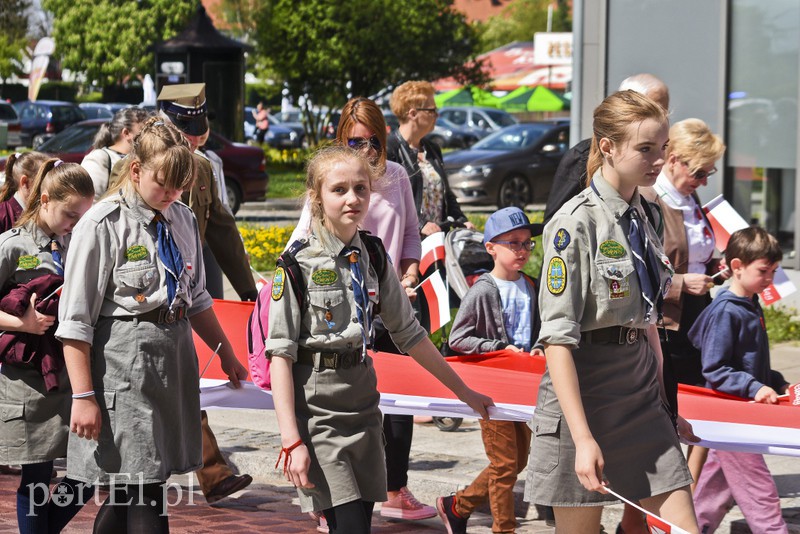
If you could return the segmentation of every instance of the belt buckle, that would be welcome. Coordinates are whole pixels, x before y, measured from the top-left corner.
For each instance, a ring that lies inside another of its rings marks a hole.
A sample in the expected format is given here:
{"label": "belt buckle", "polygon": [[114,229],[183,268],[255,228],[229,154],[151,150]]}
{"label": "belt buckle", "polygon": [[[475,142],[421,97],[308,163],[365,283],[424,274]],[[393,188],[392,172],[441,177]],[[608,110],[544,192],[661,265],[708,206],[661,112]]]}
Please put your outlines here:
{"label": "belt buckle", "polygon": [[621,329],[621,338],[620,344],[623,344],[622,339],[624,339],[624,344],[632,345],[636,343],[638,339],[639,335],[638,329],[634,328]]}

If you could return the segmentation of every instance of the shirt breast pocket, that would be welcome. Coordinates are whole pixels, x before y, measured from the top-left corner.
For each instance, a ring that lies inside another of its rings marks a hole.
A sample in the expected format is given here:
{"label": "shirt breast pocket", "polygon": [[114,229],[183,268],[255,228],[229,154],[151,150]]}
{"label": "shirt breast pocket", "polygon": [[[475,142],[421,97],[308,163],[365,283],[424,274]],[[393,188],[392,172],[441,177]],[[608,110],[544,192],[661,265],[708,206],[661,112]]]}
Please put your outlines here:
{"label": "shirt breast pocket", "polygon": [[629,305],[633,299],[638,298],[638,283],[633,281],[635,268],[632,260],[627,258],[610,260],[596,258],[596,267],[599,273],[597,295],[600,308],[617,309]]}
{"label": "shirt breast pocket", "polygon": [[156,285],[158,278],[158,274],[157,267],[151,263],[137,264],[122,267],[117,270],[117,275],[120,285],[120,290],[123,295],[133,296],[146,292]]}
{"label": "shirt breast pocket", "polygon": [[345,289],[333,286],[323,289],[317,288],[308,290],[310,320],[309,329],[312,334],[326,334],[345,329],[349,320],[349,309],[345,302]]}

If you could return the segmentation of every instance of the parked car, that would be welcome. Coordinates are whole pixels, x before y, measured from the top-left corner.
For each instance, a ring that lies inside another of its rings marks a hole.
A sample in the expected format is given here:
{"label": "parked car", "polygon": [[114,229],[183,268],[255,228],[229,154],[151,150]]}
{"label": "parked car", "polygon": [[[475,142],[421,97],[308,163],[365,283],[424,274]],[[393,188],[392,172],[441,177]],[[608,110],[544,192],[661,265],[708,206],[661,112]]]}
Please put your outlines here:
{"label": "parked car", "polygon": [[441,148],[468,148],[480,139],[484,135],[480,135],[469,129],[455,125],[446,119],[440,117],[437,120],[433,131],[424,137],[435,143]]}
{"label": "parked car", "polygon": [[444,156],[445,167],[451,188],[461,204],[473,204],[496,205],[501,208],[511,206],[523,208],[530,203],[543,203],[547,199],[557,167],[568,146],[569,126],[567,121],[516,124],[503,129],[479,141],[468,149],[449,153]]}
{"label": "parked car", "polygon": [[0,102],[0,123],[7,125],[7,133],[6,146],[2,148],[15,148],[22,145],[21,138],[21,122],[17,113],[13,106],[5,102]]}
{"label": "parked car", "polygon": [[[270,146],[274,148],[298,148],[302,146],[303,138],[293,129],[279,123],[275,123],[269,118],[270,123],[269,128],[265,137],[265,142]],[[246,140],[256,140],[256,134],[255,119],[252,112],[256,110],[254,107],[245,107],[244,118],[244,134]]]}
{"label": "parked car", "polygon": [[[297,137],[298,146],[304,146],[306,133],[305,128],[301,119],[293,114],[282,113],[278,115],[269,114],[268,119],[271,127],[274,125],[278,125],[285,128],[289,128],[296,133]],[[297,119],[295,120],[285,120],[280,117],[284,117],[287,119]]]}
{"label": "parked car", "polygon": [[460,106],[458,107],[444,107],[439,110],[439,117],[448,121],[453,124],[469,130],[476,134],[481,138],[493,132],[518,123],[514,117],[505,111],[499,109],[467,106]]}
{"label": "parked car", "polygon": [[87,119],[96,119],[100,118],[111,119],[118,110],[133,106],[132,104],[122,103],[80,103],[78,105],[85,115]]}
{"label": "parked car", "polygon": [[[223,161],[229,205],[235,214],[243,202],[263,200],[267,192],[269,178],[265,170],[266,162],[262,148],[239,143],[235,143],[212,131],[207,142],[206,146],[217,153]],[[108,121],[104,119],[94,119],[75,124],[55,135],[41,145],[37,150],[52,154],[67,162],[80,163],[90,150],[95,136],[101,125]],[[0,162],[0,170],[5,168],[5,157]]]}
{"label": "parked car", "polygon": [[84,112],[74,103],[59,101],[40,100],[35,102],[24,101],[13,104],[19,116],[21,123],[21,144],[35,148],[42,144],[45,140],[69,126],[86,119]]}

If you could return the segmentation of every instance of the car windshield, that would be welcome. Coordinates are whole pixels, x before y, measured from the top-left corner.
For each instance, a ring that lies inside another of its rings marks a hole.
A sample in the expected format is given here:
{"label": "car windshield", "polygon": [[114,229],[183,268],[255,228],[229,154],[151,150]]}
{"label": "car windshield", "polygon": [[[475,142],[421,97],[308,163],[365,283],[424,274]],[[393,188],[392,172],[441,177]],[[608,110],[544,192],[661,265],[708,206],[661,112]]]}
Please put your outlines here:
{"label": "car windshield", "polygon": [[14,108],[10,105],[0,105],[0,120],[7,121],[17,121],[19,120],[16,112]]}
{"label": "car windshield", "polygon": [[96,124],[94,125],[74,125],[66,129],[48,140],[36,150],[47,153],[73,153],[88,152],[91,147],[94,138],[100,126]]}
{"label": "car windshield", "polygon": [[502,127],[510,126],[518,123],[512,116],[507,113],[501,111],[493,110],[487,110],[485,111],[489,118],[497,124]]}
{"label": "car windshield", "polygon": [[540,124],[520,124],[505,128],[499,131],[494,133],[473,145],[471,150],[492,150],[511,151],[516,150],[530,146],[538,141],[553,126]]}

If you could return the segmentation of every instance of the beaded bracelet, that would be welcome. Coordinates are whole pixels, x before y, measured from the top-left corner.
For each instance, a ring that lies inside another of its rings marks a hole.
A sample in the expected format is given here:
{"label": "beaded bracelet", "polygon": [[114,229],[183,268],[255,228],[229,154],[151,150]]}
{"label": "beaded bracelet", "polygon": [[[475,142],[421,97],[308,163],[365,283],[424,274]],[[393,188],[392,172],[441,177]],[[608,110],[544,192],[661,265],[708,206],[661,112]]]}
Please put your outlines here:
{"label": "beaded bracelet", "polygon": [[80,399],[95,396],[95,391],[91,390],[83,393],[76,394],[72,394],[72,399]]}
{"label": "beaded bracelet", "polygon": [[298,447],[303,444],[302,438],[295,443],[291,446],[282,448],[275,466],[276,470],[285,452],[283,471],[284,476],[291,464],[291,452]]}

